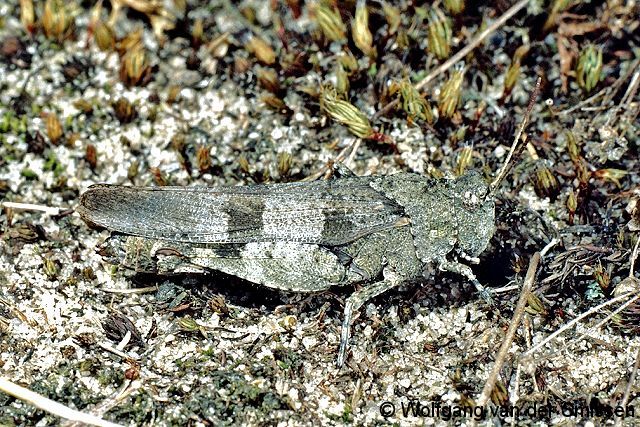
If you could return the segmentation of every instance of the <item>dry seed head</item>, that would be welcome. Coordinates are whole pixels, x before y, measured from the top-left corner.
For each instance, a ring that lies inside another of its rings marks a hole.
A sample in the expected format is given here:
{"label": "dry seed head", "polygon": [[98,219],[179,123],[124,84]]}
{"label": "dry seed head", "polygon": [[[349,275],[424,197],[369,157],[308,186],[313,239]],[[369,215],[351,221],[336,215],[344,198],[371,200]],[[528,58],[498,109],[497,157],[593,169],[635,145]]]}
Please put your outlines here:
{"label": "dry seed head", "polygon": [[244,154],[241,154],[238,158],[238,164],[240,169],[243,173],[248,174],[249,172],[249,164],[248,160]]}
{"label": "dry seed head", "polygon": [[47,38],[59,41],[59,42],[70,36],[73,30],[73,19],[68,12],[64,2],[61,0],[47,0],[45,3],[42,19],[42,27]]}
{"label": "dry seed head", "polygon": [[114,112],[116,117],[121,124],[129,123],[133,121],[137,115],[137,111],[133,104],[132,104],[125,98],[119,98],[113,105]]}
{"label": "dry seed head", "polygon": [[158,186],[166,186],[167,184],[167,180],[160,168],[156,167],[150,167],[149,170],[152,176],[154,183]]}
{"label": "dry seed head", "polygon": [[227,54],[229,46],[229,36],[230,34],[226,32],[216,37],[207,44],[206,47],[207,51],[215,58],[222,58]]}
{"label": "dry seed head", "polygon": [[401,13],[398,7],[392,5],[384,1],[383,6],[383,12],[385,16],[385,19],[388,25],[388,33],[392,34],[396,33],[400,25],[401,21]]}
{"label": "dry seed head", "polygon": [[495,385],[491,393],[491,400],[495,405],[500,406],[505,405],[508,401],[509,396],[507,390],[502,381],[496,381]]}
{"label": "dry seed head", "polygon": [[587,92],[590,92],[597,85],[601,78],[602,68],[602,49],[593,45],[588,45],[581,53],[578,60],[576,72],[577,84]]}
{"label": "dry seed head", "polygon": [[85,155],[85,159],[89,165],[92,170],[96,170],[95,169],[97,165],[97,151],[95,145],[91,144],[86,145]]}
{"label": "dry seed head", "polygon": [[176,102],[179,98],[182,89],[180,86],[174,85],[170,85],[167,92],[167,97],[166,101],[168,104],[172,104]]}
{"label": "dry seed head", "polygon": [[458,15],[462,13],[465,9],[465,1],[463,0],[444,0],[444,5],[446,9],[450,14],[454,15]]}
{"label": "dry seed head", "polygon": [[211,160],[210,151],[206,146],[202,145],[197,147],[196,154],[196,160],[200,173],[205,173],[210,170],[212,164]]}
{"label": "dry seed head", "polygon": [[461,91],[464,74],[464,70],[458,70],[453,72],[449,78],[444,84],[441,90],[438,100],[438,109],[442,117],[449,118],[453,116],[461,101]]}
{"label": "dry seed head", "polygon": [[620,183],[619,180],[623,178],[627,175],[627,171],[619,169],[611,168],[601,169],[594,172],[594,177],[600,179],[614,183],[618,188],[622,188]]}
{"label": "dry seed head", "polygon": [[473,157],[473,147],[469,146],[464,146],[460,152],[456,166],[454,172],[456,176],[462,176],[470,165],[471,165]]}
{"label": "dry seed head", "polygon": [[195,332],[199,331],[200,327],[194,319],[189,316],[187,316],[180,318],[177,322],[177,326],[178,326],[180,330],[187,332]]}
{"label": "dry seed head", "polygon": [[601,262],[597,264],[593,271],[594,278],[602,290],[607,290],[611,283],[611,279],[609,274],[602,265]]}
{"label": "dry seed head", "polygon": [[346,42],[346,27],[342,19],[338,10],[326,4],[320,4],[315,9],[315,15],[317,23],[325,37],[326,38],[331,41],[340,42]]}
{"label": "dry seed head", "polygon": [[250,6],[246,5],[240,7],[240,12],[245,19],[249,22],[253,24],[256,22],[256,12],[254,8]]}
{"label": "dry seed head", "polygon": [[260,97],[261,101],[265,103],[269,107],[276,111],[280,112],[287,111],[287,107],[282,99],[274,95],[269,93],[270,94],[265,94]]}
{"label": "dry seed head", "polygon": [[221,316],[228,316],[230,312],[229,308],[226,304],[225,299],[221,295],[217,294],[209,298],[208,304],[211,310]]}
{"label": "dry seed head", "polygon": [[199,18],[194,21],[191,33],[193,47],[196,48],[203,43],[203,35],[204,33],[203,22],[201,18]]}
{"label": "dry seed head", "polygon": [[161,14],[146,14],[149,20],[153,30],[154,35],[161,48],[164,43],[166,38],[164,33],[175,28],[175,23],[177,18],[173,15],[165,8],[161,7],[154,12]]}
{"label": "dry seed head", "polygon": [[370,138],[374,132],[367,117],[356,107],[347,101],[338,99],[334,88],[323,88],[320,97],[320,107],[326,114],[334,120],[348,127],[351,133],[361,138]]}
{"label": "dry seed head", "polygon": [[625,209],[628,214],[629,214],[631,218],[627,224],[628,229],[633,232],[640,231],[640,198],[632,198]]}
{"label": "dry seed head", "polygon": [[142,82],[151,71],[150,65],[149,65],[145,49],[140,45],[136,45],[133,49],[128,51],[121,59],[120,76],[120,80],[128,86],[134,86]]}
{"label": "dry seed head", "polygon": [[346,72],[342,64],[340,62],[336,64],[334,71],[335,79],[335,85],[336,93],[340,96],[347,96],[350,86],[349,80]]}
{"label": "dry seed head", "polygon": [[[640,302],[636,300],[626,307],[623,311],[618,313],[613,316],[614,323],[620,328],[629,333],[635,334],[637,335],[640,330]],[[628,276],[618,283],[613,291],[613,296],[616,297],[621,296],[626,294],[630,294],[629,300],[640,292],[640,280],[635,277]]]}
{"label": "dry seed head", "polygon": [[462,141],[466,138],[466,134],[468,129],[468,125],[464,125],[457,127],[457,128],[453,133],[450,138],[452,142],[457,142]]}
{"label": "dry seed head", "polygon": [[202,173],[207,173],[211,167],[211,153],[207,147],[202,145],[197,148],[196,153],[196,162],[198,165],[198,170]]}
{"label": "dry seed head", "polygon": [[115,45],[115,35],[113,31],[110,26],[106,24],[99,20],[96,24],[94,31],[94,39],[98,47],[103,51],[110,51],[114,49]]}
{"label": "dry seed head", "polygon": [[41,226],[37,226],[30,223],[21,223],[17,224],[15,229],[10,231],[8,237],[18,239],[27,243],[32,243],[42,239],[46,238],[46,234],[44,234],[44,230]]}
{"label": "dry seed head", "polygon": [[357,59],[349,49],[345,49],[339,57],[339,62],[343,67],[345,71],[350,75],[359,70],[359,67]]}
{"label": "dry seed head", "polygon": [[448,57],[450,53],[452,35],[451,22],[439,9],[435,8],[430,11],[428,29],[428,50],[440,59],[444,59]]}
{"label": "dry seed head", "polygon": [[234,58],[234,73],[237,74],[243,74],[251,67],[251,63],[247,58],[239,56],[240,55],[235,55]]}
{"label": "dry seed head", "polygon": [[513,88],[518,80],[520,76],[521,67],[520,60],[514,58],[508,68],[505,76],[504,85],[504,94],[506,95],[510,94]]}
{"label": "dry seed head", "polygon": [[127,176],[128,180],[133,182],[133,180],[138,176],[139,170],[139,161],[136,159],[132,161],[132,162],[127,169]]}
{"label": "dry seed head", "polygon": [[186,151],[186,136],[182,133],[177,133],[172,136],[171,141],[171,147],[176,153],[178,161],[183,169],[191,176],[191,168]]}
{"label": "dry seed head", "polygon": [[289,332],[294,331],[297,325],[297,319],[295,316],[291,315],[286,315],[284,318],[280,319],[279,324],[283,329]]}
{"label": "dry seed head", "polygon": [[80,139],[80,134],[76,132],[71,133],[65,137],[67,147],[74,147],[76,142],[76,141]]}
{"label": "dry seed head", "polygon": [[[46,146],[46,141],[42,134],[38,130],[34,134],[28,133],[26,135],[27,151],[36,154],[42,154]],[[0,190],[0,196],[4,195]]]}
{"label": "dry seed head", "polygon": [[531,292],[527,296],[527,304],[526,311],[532,314],[536,314],[538,315],[547,313],[547,311],[543,303],[538,296]]}
{"label": "dry seed head", "polygon": [[286,152],[282,152],[277,155],[277,164],[278,172],[281,178],[289,174],[292,162],[292,155]]}
{"label": "dry seed head", "polygon": [[393,93],[397,92],[400,99],[400,104],[407,115],[408,119],[411,121],[418,119],[433,123],[434,119],[431,107],[424,97],[416,90],[407,78],[394,83],[390,90]]}
{"label": "dry seed head", "polygon": [[280,83],[278,79],[278,76],[275,70],[270,68],[259,67],[256,74],[259,84],[268,91],[272,93],[277,94],[280,90]]}
{"label": "dry seed head", "polygon": [[580,148],[577,140],[573,132],[567,131],[565,134],[566,138],[566,142],[567,150],[569,154],[571,160],[575,163],[580,161],[581,157],[580,152]]}
{"label": "dry seed head", "polygon": [[186,138],[184,134],[182,133],[175,133],[171,139],[171,148],[178,153],[182,153],[185,152],[186,144]]}
{"label": "dry seed head", "polygon": [[271,65],[275,63],[276,59],[276,53],[272,47],[263,39],[252,34],[249,39],[245,45],[245,49],[256,57],[257,60],[266,65]]}
{"label": "dry seed head", "polygon": [[63,134],[62,126],[55,113],[48,113],[46,120],[46,128],[47,134],[52,144],[57,145],[59,142]]}
{"label": "dry seed head", "polygon": [[369,15],[365,0],[358,0],[356,5],[355,16],[352,25],[352,38],[356,46],[366,55],[371,58],[375,58],[376,54],[376,49],[372,46],[373,38],[368,26]]}
{"label": "dry seed head", "polygon": [[143,27],[136,30],[128,33],[123,39],[119,41],[117,48],[121,56],[125,55],[132,50],[137,49],[142,47],[142,43]]}
{"label": "dry seed head", "polygon": [[85,281],[90,282],[97,279],[97,276],[94,270],[90,267],[87,267],[81,270],[82,277]]}
{"label": "dry seed head", "polygon": [[548,196],[551,200],[555,200],[559,192],[560,186],[558,180],[551,169],[546,166],[538,168],[534,177],[534,189],[538,197],[544,198]]}
{"label": "dry seed head", "polygon": [[49,280],[56,280],[58,276],[59,270],[58,266],[56,262],[50,258],[43,258],[43,269],[45,274]]}
{"label": "dry seed head", "polygon": [[516,61],[521,61],[524,57],[529,51],[530,50],[530,46],[525,44],[518,47],[514,53],[513,60]]}
{"label": "dry seed head", "polygon": [[570,219],[570,223],[573,223],[573,218],[577,209],[577,197],[575,192],[571,189],[567,197],[566,203],[567,211],[568,209]]}
{"label": "dry seed head", "polygon": [[102,0],[97,0],[95,4],[91,9],[89,21],[89,25],[88,26],[90,32],[95,27],[97,23],[100,19],[102,15],[103,9],[102,4]]}
{"label": "dry seed head", "polygon": [[33,4],[33,0],[20,0],[20,19],[23,26],[28,33],[32,33],[35,29],[35,16]]}
{"label": "dry seed head", "polygon": [[186,62],[186,66],[188,70],[191,70],[196,71],[200,68],[201,62],[200,58],[199,58],[195,49],[191,49],[188,56],[187,57]]}
{"label": "dry seed head", "polygon": [[591,177],[591,172],[588,170],[586,162],[582,158],[574,164],[576,175],[580,184],[586,185]]}

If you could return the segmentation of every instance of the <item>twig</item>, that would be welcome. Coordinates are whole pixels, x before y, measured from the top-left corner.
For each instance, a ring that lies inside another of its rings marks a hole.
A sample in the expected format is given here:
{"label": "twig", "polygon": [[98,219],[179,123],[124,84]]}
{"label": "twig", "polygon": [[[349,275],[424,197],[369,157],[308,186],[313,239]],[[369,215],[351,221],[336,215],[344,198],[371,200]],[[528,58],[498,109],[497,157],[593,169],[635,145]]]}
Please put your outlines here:
{"label": "twig", "polygon": [[635,261],[637,260],[639,253],[640,236],[638,236],[638,238],[634,247],[630,260],[630,266],[629,277],[633,278],[634,277],[635,265]]}
{"label": "twig", "polygon": [[14,202],[1,202],[1,206],[7,208],[18,209],[23,210],[38,211],[43,212],[49,215],[57,215],[61,212],[61,208],[35,204]]}
{"label": "twig", "polygon": [[[319,178],[327,172],[330,168],[332,163],[328,161],[328,163],[324,165],[321,169],[310,175],[301,180],[303,182],[313,181]],[[357,149],[359,145],[358,141],[354,141],[354,143],[344,147],[336,157],[334,162],[339,162],[343,161],[346,157],[349,150]]]}
{"label": "twig", "polygon": [[543,257],[547,254],[547,252],[557,244],[561,241],[560,240],[559,238],[553,238],[540,252],[540,256]]}
{"label": "twig", "polygon": [[54,415],[70,420],[79,422],[87,425],[105,427],[123,427],[120,425],[104,420],[99,417],[72,409],[58,402],[52,400],[21,386],[14,383],[5,378],[0,377],[0,390],[21,400]]}
{"label": "twig", "polygon": [[581,108],[593,102],[597,99],[601,97],[605,96],[606,92],[612,90],[611,86],[607,86],[595,94],[584,100],[564,110],[558,112],[559,115],[566,115],[571,113],[576,110]]}
{"label": "twig", "polygon": [[594,313],[599,311],[603,308],[621,301],[636,293],[634,292],[627,292],[615,298],[598,305],[581,314],[569,322],[523,354],[523,358],[530,356],[548,343],[586,317]]}
{"label": "twig", "polygon": [[345,162],[345,166],[349,168],[353,168],[353,165],[358,148],[359,149],[362,139],[358,138],[355,143],[346,161]]}
{"label": "twig", "polygon": [[640,299],[640,295],[636,294],[636,295],[627,301],[622,305],[612,312],[602,320],[592,327],[587,330],[577,337],[572,340],[572,342],[577,342],[586,336],[590,336],[591,338],[591,333],[595,332],[605,324],[612,318]]}
{"label": "twig", "polygon": [[506,159],[489,188],[489,194],[493,194],[513,165],[512,164],[511,160],[516,153],[521,139],[523,146],[526,142],[526,134],[523,135],[525,129],[528,123],[534,105],[540,91],[541,82],[541,78],[538,77],[533,91],[530,96],[527,108],[524,115]]}
{"label": "twig", "polygon": [[[456,63],[481,44],[484,39],[495,31],[528,4],[530,0],[520,0],[484,30],[475,37],[472,41],[446,61],[430,73],[423,79],[415,85],[416,90],[421,90],[429,83]],[[398,104],[397,98],[386,105],[372,116],[372,121],[387,113]]]}
{"label": "twig", "polygon": [[536,252],[531,258],[523,286],[512,318],[510,324],[498,353],[491,372],[477,401],[478,407],[484,407],[487,403],[492,392],[509,350],[515,336],[516,331],[524,314],[529,294],[532,289],[540,259],[540,253]]}
{"label": "twig", "polygon": [[[104,414],[117,405],[134,392],[138,390],[142,385],[141,381],[135,380],[131,380],[126,384],[124,384],[120,390],[115,392],[115,396],[107,398],[100,403],[95,405],[92,410],[92,414]],[[83,427],[82,423],[75,421],[70,421],[72,422],[61,423],[61,427]]]}
{"label": "twig", "polygon": [[137,360],[140,358],[133,357],[116,348],[113,347],[105,343],[99,342],[97,342],[96,345],[103,349],[120,357],[123,359],[128,359]]}
{"label": "twig", "polygon": [[[627,405],[630,395],[633,384],[634,384],[637,373],[640,366],[640,349],[638,349],[636,353],[635,363],[633,367],[624,393],[623,398],[620,403],[621,408]],[[621,425],[623,417],[616,417],[616,426]]]}
{"label": "twig", "polygon": [[101,290],[108,293],[125,294],[140,294],[154,292],[158,290],[158,286],[150,286],[148,287],[137,288],[129,289],[121,289],[105,288],[101,288]]}
{"label": "twig", "polygon": [[[573,342],[577,342],[586,336],[590,336],[591,333],[596,331],[605,324],[612,318],[640,299],[640,294],[636,294],[631,298],[607,316],[605,318],[573,340]],[[631,256],[629,277],[634,279],[634,264],[638,254],[638,243],[640,243],[640,239],[639,238],[634,247],[633,252]]]}
{"label": "twig", "polygon": [[121,341],[120,341],[116,347],[118,350],[123,351],[125,347],[129,344],[130,340],[131,340],[132,334],[130,330],[127,330]]}
{"label": "twig", "polygon": [[[635,96],[640,82],[640,71],[636,71],[633,75],[625,93],[622,98],[619,104],[614,107],[608,114],[607,120],[605,125],[612,126],[614,125],[619,117],[619,112],[625,104],[629,104]],[[640,64],[640,62],[636,62],[635,67],[636,69]],[[637,115],[637,110],[635,115]]]}

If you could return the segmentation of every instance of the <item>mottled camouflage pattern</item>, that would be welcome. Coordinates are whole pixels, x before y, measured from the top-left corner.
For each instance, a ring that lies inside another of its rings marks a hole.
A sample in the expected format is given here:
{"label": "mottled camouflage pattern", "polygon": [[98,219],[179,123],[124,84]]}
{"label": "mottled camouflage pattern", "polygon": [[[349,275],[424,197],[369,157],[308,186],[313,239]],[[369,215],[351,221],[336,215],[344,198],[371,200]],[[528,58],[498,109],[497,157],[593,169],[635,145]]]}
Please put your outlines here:
{"label": "mottled camouflage pattern", "polygon": [[436,180],[408,173],[384,177],[356,177],[340,166],[338,179],[306,183],[207,188],[189,187],[140,188],[105,185],[93,186],[82,195],[78,211],[85,221],[115,232],[100,248],[106,259],[138,272],[165,274],[217,270],[271,288],[301,292],[322,291],[333,285],[366,284],[348,298],[345,308],[338,364],[344,363],[352,313],[369,299],[409,279],[421,276],[427,264],[431,263],[443,269],[464,275],[482,290],[469,267],[458,262],[458,258],[473,259],[485,249],[494,231],[494,202],[488,195],[487,185],[477,173],[473,172],[454,180]]}

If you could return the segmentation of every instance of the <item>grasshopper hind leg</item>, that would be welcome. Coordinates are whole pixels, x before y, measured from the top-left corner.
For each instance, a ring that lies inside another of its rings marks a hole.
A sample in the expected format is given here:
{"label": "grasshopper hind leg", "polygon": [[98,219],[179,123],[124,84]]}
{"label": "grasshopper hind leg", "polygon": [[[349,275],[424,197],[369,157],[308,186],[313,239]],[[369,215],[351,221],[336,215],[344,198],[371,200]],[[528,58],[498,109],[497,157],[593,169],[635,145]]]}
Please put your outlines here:
{"label": "grasshopper hind leg", "polygon": [[387,230],[367,236],[351,245],[347,250],[353,255],[353,260],[347,272],[347,276],[352,278],[352,282],[357,282],[363,275],[357,271],[361,270],[367,273],[368,277],[382,277],[379,281],[372,283],[365,283],[362,288],[358,290],[348,297],[345,304],[337,366],[341,367],[346,359],[353,314],[369,300],[399,285],[409,278],[417,277],[422,270],[423,266],[416,257],[409,227],[400,228]]}
{"label": "grasshopper hind leg", "polygon": [[337,367],[340,368],[344,363],[347,353],[347,348],[350,336],[351,321],[353,317],[353,313],[359,309],[365,302],[399,285],[404,280],[390,270],[385,270],[385,278],[378,282],[366,286],[355,292],[346,300],[341,331],[340,344],[337,361]]}

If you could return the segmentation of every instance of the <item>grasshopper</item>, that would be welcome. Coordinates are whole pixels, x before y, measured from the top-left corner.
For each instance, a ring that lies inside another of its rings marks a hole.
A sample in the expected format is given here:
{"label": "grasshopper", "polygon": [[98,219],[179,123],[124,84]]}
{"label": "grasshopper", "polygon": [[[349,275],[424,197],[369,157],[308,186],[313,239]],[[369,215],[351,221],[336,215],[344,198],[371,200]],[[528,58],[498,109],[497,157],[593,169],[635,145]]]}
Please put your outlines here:
{"label": "grasshopper", "polygon": [[459,260],[475,262],[488,245],[495,228],[495,191],[510,167],[510,160],[518,146],[539,88],[538,82],[507,159],[491,186],[474,170],[456,179],[433,179],[410,173],[399,173],[395,175],[358,177],[340,163],[335,165],[333,179],[306,183],[210,187],[133,187],[100,184],[92,186],[81,196],[78,211],[84,222],[110,230],[112,234],[100,248],[108,262],[118,263],[137,272],[165,274],[218,271],[275,289],[299,292],[320,292],[335,286],[360,285],[345,302],[337,365],[342,366],[346,357],[353,314],[367,301],[411,279],[420,278],[428,265],[463,275],[489,300],[488,292],[479,283],[470,267]]}
{"label": "grasshopper", "polygon": [[107,260],[138,272],[166,274],[217,270],[270,288],[299,292],[319,292],[337,285],[363,285],[346,300],[337,365],[344,363],[353,315],[366,301],[410,279],[420,277],[428,264],[435,264],[441,269],[461,274],[483,290],[469,266],[461,263],[457,259],[473,260],[486,248],[494,230],[494,200],[489,195],[489,187],[478,173],[472,172],[456,179],[432,179],[409,173],[375,177],[358,177],[339,164],[332,180],[314,182],[230,187],[131,187],[112,185],[93,185],[81,197],[78,211],[84,222],[111,230],[113,235],[100,247]]}

